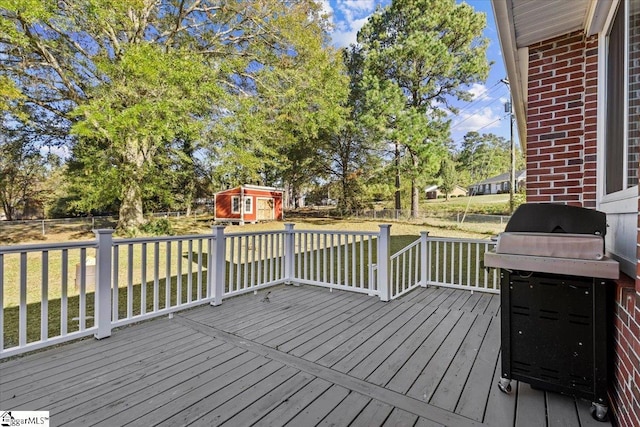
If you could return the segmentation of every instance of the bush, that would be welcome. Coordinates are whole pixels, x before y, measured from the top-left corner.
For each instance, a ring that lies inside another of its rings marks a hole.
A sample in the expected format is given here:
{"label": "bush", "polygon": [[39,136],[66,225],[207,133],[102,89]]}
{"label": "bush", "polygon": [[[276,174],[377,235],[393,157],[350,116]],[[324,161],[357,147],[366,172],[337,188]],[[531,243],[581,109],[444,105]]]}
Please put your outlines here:
{"label": "bush", "polygon": [[172,226],[170,221],[166,218],[152,218],[144,225],[140,227],[140,231],[144,234],[152,235],[157,236],[174,235],[175,233]]}

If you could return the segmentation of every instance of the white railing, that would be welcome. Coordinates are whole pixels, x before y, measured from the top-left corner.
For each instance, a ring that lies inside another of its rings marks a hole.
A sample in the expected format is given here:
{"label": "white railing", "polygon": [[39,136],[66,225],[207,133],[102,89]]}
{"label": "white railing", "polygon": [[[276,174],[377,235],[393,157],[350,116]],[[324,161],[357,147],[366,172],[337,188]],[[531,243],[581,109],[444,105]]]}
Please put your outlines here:
{"label": "white railing", "polygon": [[427,253],[431,261],[427,263],[426,284],[444,287],[474,290],[495,293],[499,293],[499,275],[495,269],[484,269],[484,253],[492,249],[496,242],[488,240],[442,238],[428,237],[427,242]]}
{"label": "white railing", "polygon": [[57,244],[39,244],[26,246],[4,247],[0,249],[0,355],[4,356],[37,349],[94,334],[98,331],[95,322],[95,296],[87,279],[92,277],[89,270],[95,269],[95,265],[87,261],[96,258],[97,241]]}
{"label": "white railing", "polygon": [[383,302],[400,297],[416,287],[433,285],[498,293],[498,275],[482,268],[483,253],[493,245],[491,241],[438,238],[432,238],[424,231],[419,239],[395,254],[390,256],[390,225],[381,225],[379,232],[347,232],[316,230],[294,230],[294,224],[286,224],[284,231],[224,234],[225,226],[215,226],[211,234],[150,238],[112,239],[113,230],[96,230],[96,240],[85,242],[8,246],[0,247],[0,359],[92,334],[97,338],[109,337],[113,328],[203,304],[220,305],[225,298],[284,283],[308,284],[378,296]]}
{"label": "white railing", "polygon": [[296,230],[294,234],[295,262],[292,281],[300,283],[327,287],[331,289],[340,289],[364,293],[371,295],[379,295],[377,284],[371,275],[370,268],[374,261],[376,241],[380,233],[370,232],[349,232],[306,230]]}
{"label": "white railing", "polygon": [[255,291],[258,289],[275,285],[285,281],[285,232],[278,231],[276,232],[262,232],[229,234],[225,235],[227,254],[226,263],[225,288],[222,298]]}
{"label": "white railing", "polygon": [[112,273],[111,284],[111,321],[113,327],[121,326],[209,302],[208,282],[209,256],[214,239],[214,235],[192,235],[174,237],[122,239],[114,240],[111,264]]}
{"label": "white railing", "polygon": [[[392,299],[400,297],[408,292],[421,285],[423,275],[421,266],[426,265],[426,260],[423,260],[421,243],[423,239],[418,239],[390,257],[390,293]],[[426,238],[426,231],[424,235]]]}

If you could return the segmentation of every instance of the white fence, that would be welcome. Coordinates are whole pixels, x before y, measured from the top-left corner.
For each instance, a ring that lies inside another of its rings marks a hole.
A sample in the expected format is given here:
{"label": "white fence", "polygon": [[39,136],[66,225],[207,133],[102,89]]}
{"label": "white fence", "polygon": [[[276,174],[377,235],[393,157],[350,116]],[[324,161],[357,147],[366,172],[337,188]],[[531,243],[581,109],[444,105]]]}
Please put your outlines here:
{"label": "white fence", "polygon": [[380,225],[380,232],[355,232],[295,230],[293,224],[286,224],[283,231],[244,233],[224,233],[225,226],[214,226],[211,234],[152,238],[112,239],[113,230],[96,230],[96,240],[83,242],[8,246],[0,247],[0,358],[6,357],[90,335],[100,338],[110,336],[112,328],[171,313],[202,304],[218,305],[226,298],[284,283],[308,284],[378,296],[383,302],[397,298],[418,286],[434,285],[494,292],[498,292],[497,275],[482,268],[482,255],[493,243],[486,241],[432,238],[425,232],[413,243],[394,255],[390,254],[390,225]]}

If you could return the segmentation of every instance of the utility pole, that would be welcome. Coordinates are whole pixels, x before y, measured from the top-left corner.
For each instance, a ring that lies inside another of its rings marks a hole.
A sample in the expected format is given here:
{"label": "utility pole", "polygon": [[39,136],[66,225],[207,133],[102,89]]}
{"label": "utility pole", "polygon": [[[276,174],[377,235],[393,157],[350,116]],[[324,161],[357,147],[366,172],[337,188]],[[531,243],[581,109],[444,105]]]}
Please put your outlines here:
{"label": "utility pole", "polygon": [[513,127],[514,121],[512,101],[513,101],[511,94],[510,84],[507,78],[501,80],[501,82],[505,84],[509,90],[509,102],[505,106],[505,112],[509,113],[510,129],[510,155],[511,159],[510,166],[509,201],[510,214],[513,214],[515,207],[515,202],[514,198],[516,182],[515,177],[515,167],[516,161],[515,150],[515,146],[513,134]]}

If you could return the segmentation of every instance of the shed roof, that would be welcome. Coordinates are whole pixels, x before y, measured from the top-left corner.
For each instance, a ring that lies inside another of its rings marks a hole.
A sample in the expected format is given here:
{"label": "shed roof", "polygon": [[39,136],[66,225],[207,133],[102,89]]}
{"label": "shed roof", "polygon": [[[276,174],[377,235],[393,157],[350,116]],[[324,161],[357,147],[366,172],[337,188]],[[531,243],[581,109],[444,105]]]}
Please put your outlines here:
{"label": "shed roof", "polygon": [[220,191],[215,193],[215,195],[245,189],[263,191],[277,192],[282,193],[284,190],[276,187],[264,186],[246,184],[244,185],[238,186]]}

